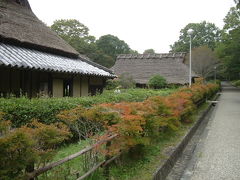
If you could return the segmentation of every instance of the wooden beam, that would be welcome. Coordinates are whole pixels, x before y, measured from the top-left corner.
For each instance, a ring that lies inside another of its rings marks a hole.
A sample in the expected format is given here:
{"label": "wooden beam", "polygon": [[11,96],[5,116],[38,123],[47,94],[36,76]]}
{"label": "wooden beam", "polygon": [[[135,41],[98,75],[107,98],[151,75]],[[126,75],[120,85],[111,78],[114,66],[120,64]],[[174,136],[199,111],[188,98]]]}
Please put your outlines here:
{"label": "wooden beam", "polygon": [[104,161],[101,162],[95,166],[85,174],[76,180],[82,180],[90,175],[94,172],[106,162]]}
{"label": "wooden beam", "polygon": [[33,79],[32,76],[32,71],[30,70],[31,71],[27,74],[30,76],[29,83],[29,97],[32,98],[33,96],[33,81],[32,83]]}
{"label": "wooden beam", "polygon": [[101,162],[95,166],[90,170],[82,176],[76,180],[82,180],[90,175],[94,172],[100,167],[103,167],[107,165],[116,159],[120,156],[120,155],[121,154],[117,155],[106,161],[106,160]]}
{"label": "wooden beam", "polygon": [[108,160],[103,163],[105,164],[102,164],[102,168],[103,167],[109,164],[113,161],[119,157],[120,157],[121,154],[117,154],[119,155],[114,156]]}
{"label": "wooden beam", "polygon": [[12,92],[12,73],[10,68],[9,70],[9,96],[11,96]]}

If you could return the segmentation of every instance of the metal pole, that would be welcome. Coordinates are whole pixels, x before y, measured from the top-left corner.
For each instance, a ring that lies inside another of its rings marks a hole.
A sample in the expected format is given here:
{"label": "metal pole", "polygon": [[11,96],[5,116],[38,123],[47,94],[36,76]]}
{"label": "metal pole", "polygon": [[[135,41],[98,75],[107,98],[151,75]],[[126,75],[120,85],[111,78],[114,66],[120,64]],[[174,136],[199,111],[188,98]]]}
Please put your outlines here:
{"label": "metal pole", "polygon": [[192,61],[191,63],[192,59],[192,55],[191,52],[192,54],[191,49],[191,45],[192,47],[191,42],[191,34],[189,35],[190,37],[190,53],[189,57],[190,55],[189,60],[189,87],[191,87],[191,82],[192,84],[191,78],[192,80],[191,75],[192,77],[191,73],[192,69],[191,71],[192,68],[191,67]]}

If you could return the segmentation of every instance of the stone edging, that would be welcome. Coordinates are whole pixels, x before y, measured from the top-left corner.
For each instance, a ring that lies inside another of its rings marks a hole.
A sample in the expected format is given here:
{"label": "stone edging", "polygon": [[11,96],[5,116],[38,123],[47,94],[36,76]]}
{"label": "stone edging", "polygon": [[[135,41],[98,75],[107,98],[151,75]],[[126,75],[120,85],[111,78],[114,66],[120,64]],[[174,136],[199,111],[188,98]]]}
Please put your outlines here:
{"label": "stone edging", "polygon": [[[201,123],[207,114],[213,106],[211,105],[213,104],[209,104],[206,110],[201,113],[198,119],[194,124],[188,131],[182,139],[180,143],[178,144],[174,150],[166,160],[164,160],[160,167],[157,169],[153,176],[153,180],[164,180],[170,172],[173,167],[178,159],[181,155],[186,146],[193,136]],[[213,99],[216,100],[220,95],[218,92]]]}

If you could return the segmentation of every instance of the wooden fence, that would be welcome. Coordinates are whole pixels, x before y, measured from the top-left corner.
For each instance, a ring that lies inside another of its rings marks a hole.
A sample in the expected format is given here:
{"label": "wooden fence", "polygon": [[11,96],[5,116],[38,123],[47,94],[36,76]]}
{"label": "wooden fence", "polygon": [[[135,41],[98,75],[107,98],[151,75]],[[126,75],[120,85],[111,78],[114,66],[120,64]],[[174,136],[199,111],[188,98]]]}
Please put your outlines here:
{"label": "wooden fence", "polygon": [[[102,145],[102,144],[106,143],[106,148],[111,145],[111,140],[117,137],[118,135],[116,134],[114,135],[108,136],[106,139],[98,141],[98,142],[90,146],[85,148],[78,152],[64,158],[55,162],[50,163],[43,167],[35,170],[34,171],[27,174],[27,179],[31,180],[48,171],[52,169],[78,157],[90,151],[91,151],[98,146]],[[109,157],[107,154],[104,160],[97,164],[91,169],[83,175],[82,176],[77,178],[77,180],[81,180],[87,177],[97,170],[98,168],[102,167],[106,168],[104,170],[104,174],[108,180],[109,176],[109,169],[108,164],[115,160],[115,159],[119,157],[119,155],[113,157]]]}

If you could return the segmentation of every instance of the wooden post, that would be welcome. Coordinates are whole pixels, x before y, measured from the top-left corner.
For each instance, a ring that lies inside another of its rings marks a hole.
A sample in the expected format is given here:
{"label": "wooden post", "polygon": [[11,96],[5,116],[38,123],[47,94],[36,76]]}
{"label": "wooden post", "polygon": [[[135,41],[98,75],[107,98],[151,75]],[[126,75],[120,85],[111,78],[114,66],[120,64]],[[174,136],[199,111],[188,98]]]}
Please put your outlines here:
{"label": "wooden post", "polygon": [[[104,166],[104,172],[103,173],[106,179],[107,180],[111,179],[110,178],[110,175],[109,164],[106,164],[106,166]],[[109,148],[111,145],[111,141],[109,141],[106,143],[106,147],[107,153],[109,153]],[[110,158],[111,160],[111,156],[109,154],[106,154],[105,158],[105,162],[107,162]]]}
{"label": "wooden post", "polygon": [[[25,171],[26,169],[26,173],[30,173],[34,172],[34,163],[29,163],[31,164],[27,165]],[[34,180],[34,178],[29,178],[29,180]]]}
{"label": "wooden post", "polygon": [[77,178],[81,177],[80,176],[79,172],[77,172],[76,175]]}

